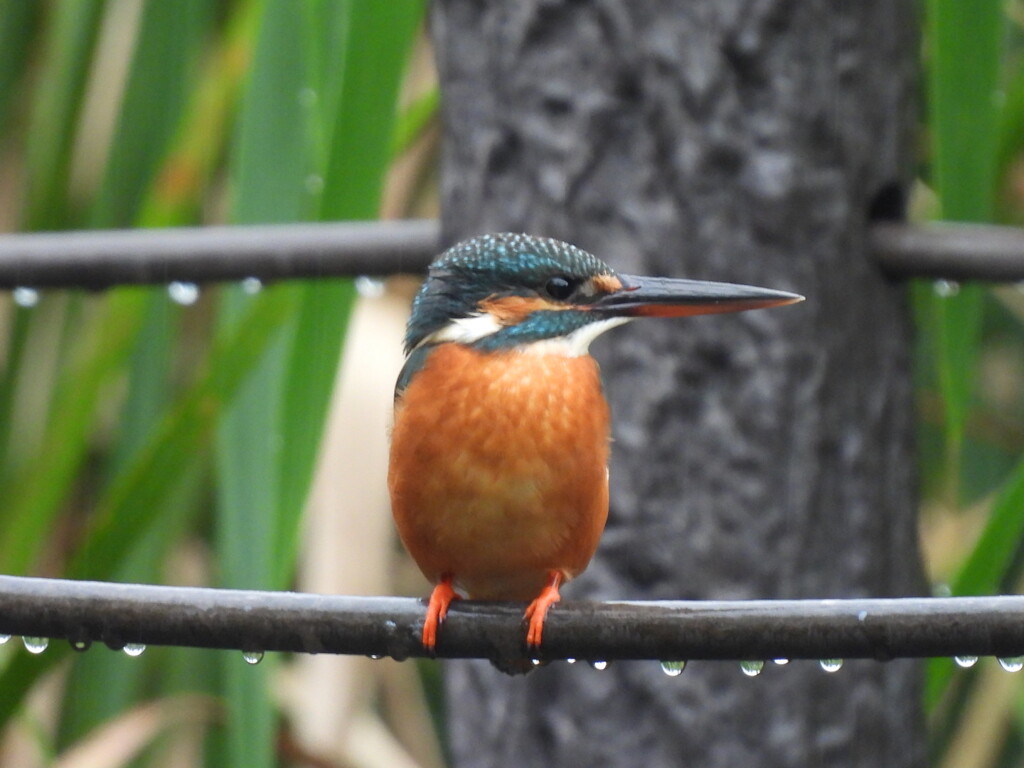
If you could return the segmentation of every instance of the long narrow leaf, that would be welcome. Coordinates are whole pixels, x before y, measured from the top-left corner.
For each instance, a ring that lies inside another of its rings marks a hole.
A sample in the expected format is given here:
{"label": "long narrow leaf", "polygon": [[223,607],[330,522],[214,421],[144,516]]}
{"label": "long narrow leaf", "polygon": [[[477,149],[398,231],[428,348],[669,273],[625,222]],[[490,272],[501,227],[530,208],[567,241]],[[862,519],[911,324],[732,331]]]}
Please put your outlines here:
{"label": "long narrow leaf", "polygon": [[191,94],[182,118],[154,182],[147,191],[139,217],[140,226],[176,226],[193,221],[203,201],[203,196],[219,168],[219,162],[230,134],[228,127],[237,107],[238,96],[251,54],[250,48],[258,25],[261,4],[255,0],[243,0],[236,4],[214,49],[204,61],[197,88]]}
{"label": "long narrow leaf", "polygon": [[[205,374],[180,400],[159,431],[111,486],[99,504],[95,522],[68,571],[71,578],[109,579],[131,553],[133,544],[153,526],[170,494],[175,493],[201,463],[220,413],[236,394],[241,384],[274,338],[277,331],[295,310],[295,292],[280,287],[255,298],[233,335],[224,339],[211,350]],[[37,678],[69,652],[68,645],[58,644],[40,656],[19,655],[0,675],[0,723],[7,723]]]}
{"label": "long narrow leaf", "polygon": [[[192,71],[213,18],[209,4],[199,0],[168,3],[151,0],[143,5],[124,93],[101,188],[91,214],[91,224],[101,227],[118,227],[137,222],[140,209],[186,105]],[[126,468],[157,425],[170,400],[171,367],[180,311],[160,289],[150,291],[142,310],[143,316],[127,369],[127,392],[109,462],[108,476]],[[58,735],[58,746],[68,746],[141,699],[150,674],[150,658],[128,665],[115,654],[97,653],[81,656],[70,670]],[[112,573],[113,580],[129,582],[153,582],[159,580],[168,549],[176,542],[192,512],[180,494],[172,494],[161,510],[157,525],[133,542],[123,564]]]}
{"label": "long narrow leaf", "polygon": [[83,331],[78,358],[65,368],[55,394],[48,427],[40,451],[5,492],[4,526],[0,528],[0,569],[7,573],[25,573],[36,558],[85,458],[90,429],[94,422],[98,402],[128,356],[142,320],[145,295],[136,289],[116,293],[107,299],[97,319]]}
{"label": "long narrow leaf", "polygon": [[0,372],[0,480],[8,487],[10,469],[8,463],[14,411],[14,401],[19,374],[23,369],[23,363],[29,331],[31,310],[25,308],[20,308],[13,311],[7,334],[6,346],[7,354],[5,367]]}
{"label": "long narrow leaf", "polygon": [[[339,83],[339,95],[329,100],[337,105],[337,114],[328,116],[329,153],[320,216],[324,220],[373,218],[377,215],[386,171],[393,152],[398,92],[415,32],[421,22],[425,4],[408,0],[398,3],[352,3],[345,31],[344,59],[338,66],[344,74]],[[281,580],[290,573],[298,540],[298,517],[304,504],[321,438],[354,291],[348,282],[319,282],[308,286],[285,385],[282,433],[290,449],[283,458],[278,558]],[[326,73],[323,81],[332,82]]]}
{"label": "long narrow leaf", "polygon": [[92,224],[102,227],[118,227],[134,223],[140,203],[175,131],[186,102],[189,72],[193,69],[211,19],[211,7],[201,0],[177,0],[173,3],[150,0],[144,7],[113,145],[116,151],[110,152],[101,191],[92,214]]}
{"label": "long narrow leaf", "polygon": [[71,578],[107,579],[115,566],[124,559],[135,539],[150,526],[163,500],[176,489],[188,470],[209,446],[214,427],[223,410],[230,404],[247,376],[276,336],[278,330],[295,310],[294,292],[281,286],[253,298],[251,306],[233,334],[220,340],[211,348],[206,372],[164,419],[161,427],[126,470],[115,479],[99,504],[88,538],[74,559],[69,570]]}
{"label": "long narrow leaf", "polygon": [[16,84],[21,80],[27,67],[29,56],[29,44],[35,35],[42,10],[40,3],[26,2],[22,0],[0,0],[0,129],[4,129],[11,114],[12,98],[17,92]]}
{"label": "long narrow leaf", "polygon": [[[237,142],[232,163],[232,219],[239,223],[292,221],[309,218],[314,197],[307,182],[316,168],[311,126],[314,113],[304,106],[308,85],[301,11],[286,0],[270,0],[265,7],[244,95]],[[224,415],[217,432],[217,491],[216,542],[221,584],[228,587],[267,588],[276,587],[274,558],[280,458],[288,450],[279,433],[282,374],[295,328],[295,319],[277,330],[274,342],[241,386],[238,397]],[[236,659],[223,656],[221,662],[227,720],[222,763],[270,768],[274,762],[276,712],[268,690],[272,664],[249,670]],[[218,325],[221,334],[232,331],[239,320],[238,306],[247,299],[239,288],[225,292]],[[297,300],[301,301],[302,288],[295,287]]]}
{"label": "long narrow leaf", "polygon": [[85,91],[84,85],[89,72],[97,33],[105,4],[102,0],[76,0],[76,2],[58,4],[53,7],[54,21],[49,29],[44,70],[35,91],[28,138],[28,198],[25,220],[29,229],[56,229],[68,226],[68,179],[72,145],[77,129],[77,122]]}
{"label": "long narrow leaf", "polygon": [[[1004,575],[1011,565],[1024,535],[1024,516],[1021,512],[1024,507],[1024,461],[1021,461],[993,505],[985,527],[971,553],[951,584],[953,594],[966,596],[995,594],[1000,590]],[[952,661],[947,659],[935,659],[930,662],[926,685],[926,704],[930,710],[936,705],[952,679],[955,669]]]}
{"label": "long narrow leaf", "polygon": [[[932,175],[944,219],[967,221],[988,221],[994,213],[996,156],[999,118],[996,96],[1001,58],[1002,4],[997,0],[981,0],[967,4],[957,0],[928,0],[930,122],[933,148]],[[974,386],[983,291],[971,285],[955,296],[929,297],[931,326],[935,343],[940,385],[945,405],[946,440],[951,482],[956,489],[965,424]]]}

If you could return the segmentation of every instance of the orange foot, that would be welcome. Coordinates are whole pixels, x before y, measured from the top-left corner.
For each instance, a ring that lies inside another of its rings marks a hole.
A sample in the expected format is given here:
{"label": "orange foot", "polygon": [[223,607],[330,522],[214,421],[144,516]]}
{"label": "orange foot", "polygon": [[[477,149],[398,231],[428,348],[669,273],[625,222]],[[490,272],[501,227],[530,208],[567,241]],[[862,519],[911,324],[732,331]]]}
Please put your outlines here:
{"label": "orange foot", "polygon": [[549,608],[560,600],[559,587],[563,578],[562,573],[558,571],[549,571],[548,576],[548,581],[541,593],[532,601],[525,612],[524,619],[529,620],[529,627],[527,635],[527,644],[529,648],[536,649],[541,646],[544,622]]}
{"label": "orange foot", "polygon": [[433,652],[436,645],[438,628],[445,619],[450,605],[452,601],[461,598],[452,587],[453,575],[445,574],[433,590],[428,603],[427,612],[423,628],[421,642],[428,651]]}

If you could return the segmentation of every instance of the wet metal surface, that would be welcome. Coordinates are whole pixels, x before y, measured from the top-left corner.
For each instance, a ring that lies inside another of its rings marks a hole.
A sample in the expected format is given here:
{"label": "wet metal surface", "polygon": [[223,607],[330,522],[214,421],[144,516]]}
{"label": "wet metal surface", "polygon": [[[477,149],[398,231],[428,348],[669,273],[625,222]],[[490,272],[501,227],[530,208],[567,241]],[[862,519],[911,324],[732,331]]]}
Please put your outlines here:
{"label": "wet metal surface", "polygon": [[[1000,597],[806,600],[608,602],[602,603],[564,601],[551,610],[546,626],[543,652],[529,654],[542,659],[787,659],[862,658],[885,660],[901,657],[954,656],[1016,656],[1024,653],[1024,595]],[[357,654],[404,658],[423,654],[418,642],[425,602],[413,598],[340,596],[136,585],[0,576],[0,633],[33,637],[64,638],[76,643],[101,642],[117,649],[129,643],[268,651]],[[526,652],[521,618],[524,605],[462,601],[453,605],[438,645],[438,657],[489,658]]]}

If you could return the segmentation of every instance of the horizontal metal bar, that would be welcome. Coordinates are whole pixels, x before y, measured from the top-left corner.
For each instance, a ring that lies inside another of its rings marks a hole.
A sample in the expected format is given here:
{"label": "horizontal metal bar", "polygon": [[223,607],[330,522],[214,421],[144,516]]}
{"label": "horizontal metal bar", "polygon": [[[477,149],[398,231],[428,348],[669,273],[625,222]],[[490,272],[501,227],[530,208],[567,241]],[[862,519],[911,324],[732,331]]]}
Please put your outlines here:
{"label": "horizontal metal bar", "polygon": [[[382,275],[423,272],[438,249],[439,227],[434,220],[322,223],[253,226],[9,234],[0,236],[0,289],[22,286],[38,288],[72,287],[97,289],[126,284],[157,284],[179,281],[199,283],[257,277],[264,281],[335,276]],[[871,247],[880,267],[895,278],[926,277],[959,280],[1024,281],[1024,230],[1012,227],[959,224],[915,225],[879,222],[871,228]]]}
{"label": "horizontal metal bar", "polygon": [[[591,659],[723,660],[864,658],[884,660],[900,657],[983,656],[1015,657],[1024,653],[1024,596],[995,597],[805,600],[607,602],[601,603],[566,601],[553,608],[546,623],[543,649],[532,653],[525,648],[521,603],[455,602],[441,631],[436,656],[454,658],[513,658],[528,655],[544,659]],[[73,642],[103,642],[115,648],[131,643],[265,651],[354,654],[403,658],[425,655],[419,641],[425,602],[411,598],[342,596],[135,585],[4,576],[0,577],[0,633],[33,637],[65,638]]]}
{"label": "horizontal metal bar", "polygon": [[1024,280],[1024,229],[1007,226],[955,223],[936,223],[924,225],[879,222],[871,227],[871,248],[877,263],[891,276],[905,278],[940,278],[952,280],[973,280],[995,282],[1015,282]]}
{"label": "horizontal metal bar", "polygon": [[28,287],[39,288],[73,287],[95,289],[128,284],[158,284],[179,281],[197,283],[240,280],[253,276],[264,281],[333,276],[382,275],[423,272],[437,250],[440,229],[434,220],[292,224],[222,227],[19,233],[0,236],[0,288]]}

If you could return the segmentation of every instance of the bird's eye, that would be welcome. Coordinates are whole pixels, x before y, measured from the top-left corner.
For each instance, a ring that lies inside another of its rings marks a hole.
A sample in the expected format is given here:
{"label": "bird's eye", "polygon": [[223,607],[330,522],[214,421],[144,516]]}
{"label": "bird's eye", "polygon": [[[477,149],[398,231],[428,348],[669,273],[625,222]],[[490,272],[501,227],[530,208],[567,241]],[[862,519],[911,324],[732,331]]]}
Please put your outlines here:
{"label": "bird's eye", "polygon": [[577,286],[576,281],[564,276],[554,276],[549,279],[544,286],[544,290],[547,295],[556,300],[563,301],[569,298],[573,293]]}

